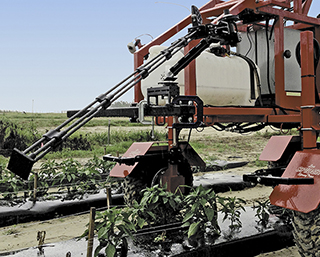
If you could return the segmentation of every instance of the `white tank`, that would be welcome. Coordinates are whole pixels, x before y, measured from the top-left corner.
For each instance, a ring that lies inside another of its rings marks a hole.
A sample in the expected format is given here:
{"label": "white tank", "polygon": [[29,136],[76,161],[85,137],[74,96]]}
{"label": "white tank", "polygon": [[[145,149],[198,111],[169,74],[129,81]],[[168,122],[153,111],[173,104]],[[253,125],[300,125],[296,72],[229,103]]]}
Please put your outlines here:
{"label": "white tank", "polygon": [[[250,69],[248,63],[240,57],[235,56],[219,57],[205,50],[196,60],[196,74],[197,94],[203,101],[205,105],[222,106],[238,105],[243,106],[253,106],[255,103],[255,99],[251,99],[251,92]],[[142,93],[146,99],[147,93],[147,88],[152,87],[159,87],[158,83],[163,75],[167,73],[172,66],[183,56],[183,52],[179,52],[163,64],[156,70],[149,75],[145,80],[142,80],[141,85]],[[150,54],[148,59],[151,59],[157,55],[167,47],[161,46],[154,46],[149,49]],[[180,89],[180,94],[184,96],[184,70],[178,74],[176,82],[178,82]],[[255,78],[255,96],[258,97],[257,83]],[[160,101],[159,104],[165,104],[165,101]]]}

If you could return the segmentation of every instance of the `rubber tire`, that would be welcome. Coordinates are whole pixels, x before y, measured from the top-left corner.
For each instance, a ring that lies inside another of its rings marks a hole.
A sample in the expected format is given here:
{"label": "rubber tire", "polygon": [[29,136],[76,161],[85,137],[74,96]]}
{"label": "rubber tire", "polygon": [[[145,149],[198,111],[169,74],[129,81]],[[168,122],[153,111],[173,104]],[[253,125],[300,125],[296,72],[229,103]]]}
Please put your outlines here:
{"label": "rubber tire", "polygon": [[[146,188],[151,186],[151,183],[153,176],[157,173],[153,174],[152,178],[147,179],[143,174],[138,174],[139,172],[137,169],[134,176],[129,176],[125,178],[123,187],[124,189],[124,203],[129,206],[133,206],[132,205],[134,201],[140,202],[141,199],[143,195],[141,194],[142,190]],[[179,164],[179,170],[183,175],[185,178],[185,185],[190,186],[185,188],[185,194],[189,193],[193,184],[193,174],[190,166],[188,162],[184,160],[184,162]]]}
{"label": "rubber tire", "polygon": [[317,209],[309,213],[303,213],[296,211],[294,211],[292,223],[293,225],[293,233],[296,245],[298,248],[300,255],[304,257],[320,257],[320,204]]}

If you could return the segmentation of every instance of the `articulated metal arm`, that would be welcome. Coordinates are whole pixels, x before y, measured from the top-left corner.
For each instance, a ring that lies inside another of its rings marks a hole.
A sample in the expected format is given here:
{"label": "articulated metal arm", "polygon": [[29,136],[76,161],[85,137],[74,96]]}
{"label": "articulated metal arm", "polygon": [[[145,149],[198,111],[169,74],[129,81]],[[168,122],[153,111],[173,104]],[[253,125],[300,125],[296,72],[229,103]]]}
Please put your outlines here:
{"label": "articulated metal arm", "polygon": [[[187,45],[190,41],[194,39],[197,32],[195,31],[190,31],[186,36],[182,37],[173,43],[172,45],[152,59],[137,69],[127,77],[108,91],[98,96],[94,101],[84,108],[76,113],[62,124],[54,129],[43,135],[43,137],[27,149],[23,151],[16,149],[13,150],[8,166],[8,169],[22,178],[27,179],[31,171],[33,164],[39,160],[68,138],[72,134],[87,123],[101,111],[107,109],[114,102],[143,79]],[[78,119],[74,121],[77,117]]]}
{"label": "articulated metal arm", "polygon": [[200,21],[195,20],[195,15],[199,16],[197,9],[193,7],[193,24],[196,26],[191,28],[186,36],[182,37],[176,41],[169,47],[152,59],[139,67],[131,74],[108,91],[98,96],[94,101],[71,117],[59,126],[43,135],[43,137],[24,151],[20,151],[14,148],[7,168],[22,178],[27,179],[31,171],[33,164],[39,160],[68,138],[72,134],[87,123],[101,111],[107,109],[110,105],[152,72],[178,52],[192,40],[200,38],[204,38],[199,45],[179,61],[177,65],[172,68],[173,76],[185,67],[213,42],[221,42],[221,44],[228,44],[233,45],[240,41],[237,33],[235,23],[236,16],[228,15],[221,19],[217,25],[210,24],[206,25],[200,25]]}

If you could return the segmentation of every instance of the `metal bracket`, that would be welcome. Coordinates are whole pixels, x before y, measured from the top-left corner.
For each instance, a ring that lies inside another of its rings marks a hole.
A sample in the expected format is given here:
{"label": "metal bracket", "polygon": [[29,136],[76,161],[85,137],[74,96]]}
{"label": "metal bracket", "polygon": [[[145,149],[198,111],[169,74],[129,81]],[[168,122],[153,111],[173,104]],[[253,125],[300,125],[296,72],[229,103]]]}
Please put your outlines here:
{"label": "metal bracket", "polygon": [[276,186],[280,184],[289,185],[310,185],[314,184],[314,179],[312,178],[291,178],[281,177],[285,169],[285,168],[278,167],[278,168],[263,169],[255,171],[254,173],[248,174],[244,174],[243,177],[243,181],[257,184],[257,183],[268,186]]}
{"label": "metal bracket", "polygon": [[137,107],[138,105],[138,121],[142,124],[147,125],[151,125],[152,123],[152,121],[149,121],[145,120],[144,109],[144,107],[148,104],[146,100],[142,100],[138,103]]}
{"label": "metal bracket", "polygon": [[110,154],[106,155],[103,156],[103,160],[107,161],[116,162],[120,164],[120,165],[123,164],[131,166],[138,162],[146,161],[151,159],[155,157],[161,156],[163,157],[169,154],[167,153],[156,153],[158,154],[153,154],[139,155],[132,157],[119,157],[111,156]]}
{"label": "metal bracket", "polygon": [[314,179],[312,178],[288,178],[269,176],[264,176],[249,174],[244,174],[242,179],[246,182],[258,183],[263,185],[270,186],[275,186],[280,184],[289,185],[310,185],[314,184]]}
{"label": "metal bracket", "polygon": [[197,112],[196,111],[197,119],[195,122],[181,122],[172,124],[173,128],[196,128],[202,125],[203,125],[203,101],[197,96],[179,96],[175,98],[174,98],[172,102],[174,104],[179,104],[179,102],[184,102],[186,101],[190,102],[191,101],[196,103],[197,104],[196,108]]}

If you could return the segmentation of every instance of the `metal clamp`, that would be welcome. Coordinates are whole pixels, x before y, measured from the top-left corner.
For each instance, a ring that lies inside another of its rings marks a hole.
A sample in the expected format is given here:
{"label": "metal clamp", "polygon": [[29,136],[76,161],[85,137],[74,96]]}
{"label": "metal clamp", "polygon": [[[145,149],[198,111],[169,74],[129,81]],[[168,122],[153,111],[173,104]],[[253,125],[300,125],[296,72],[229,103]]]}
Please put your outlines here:
{"label": "metal clamp", "polygon": [[145,120],[144,111],[144,106],[147,105],[147,101],[146,100],[142,100],[138,103],[137,108],[138,106],[138,120],[141,124],[148,125],[152,125],[152,121],[149,121]]}
{"label": "metal clamp", "polygon": [[197,104],[196,107],[197,113],[196,111],[197,119],[195,122],[185,122],[175,123],[172,125],[174,129],[175,128],[196,128],[201,126],[202,124],[203,126],[203,101],[197,96],[179,96],[175,98],[174,98],[172,102],[174,104],[179,104],[180,101],[191,101],[196,103]]}

